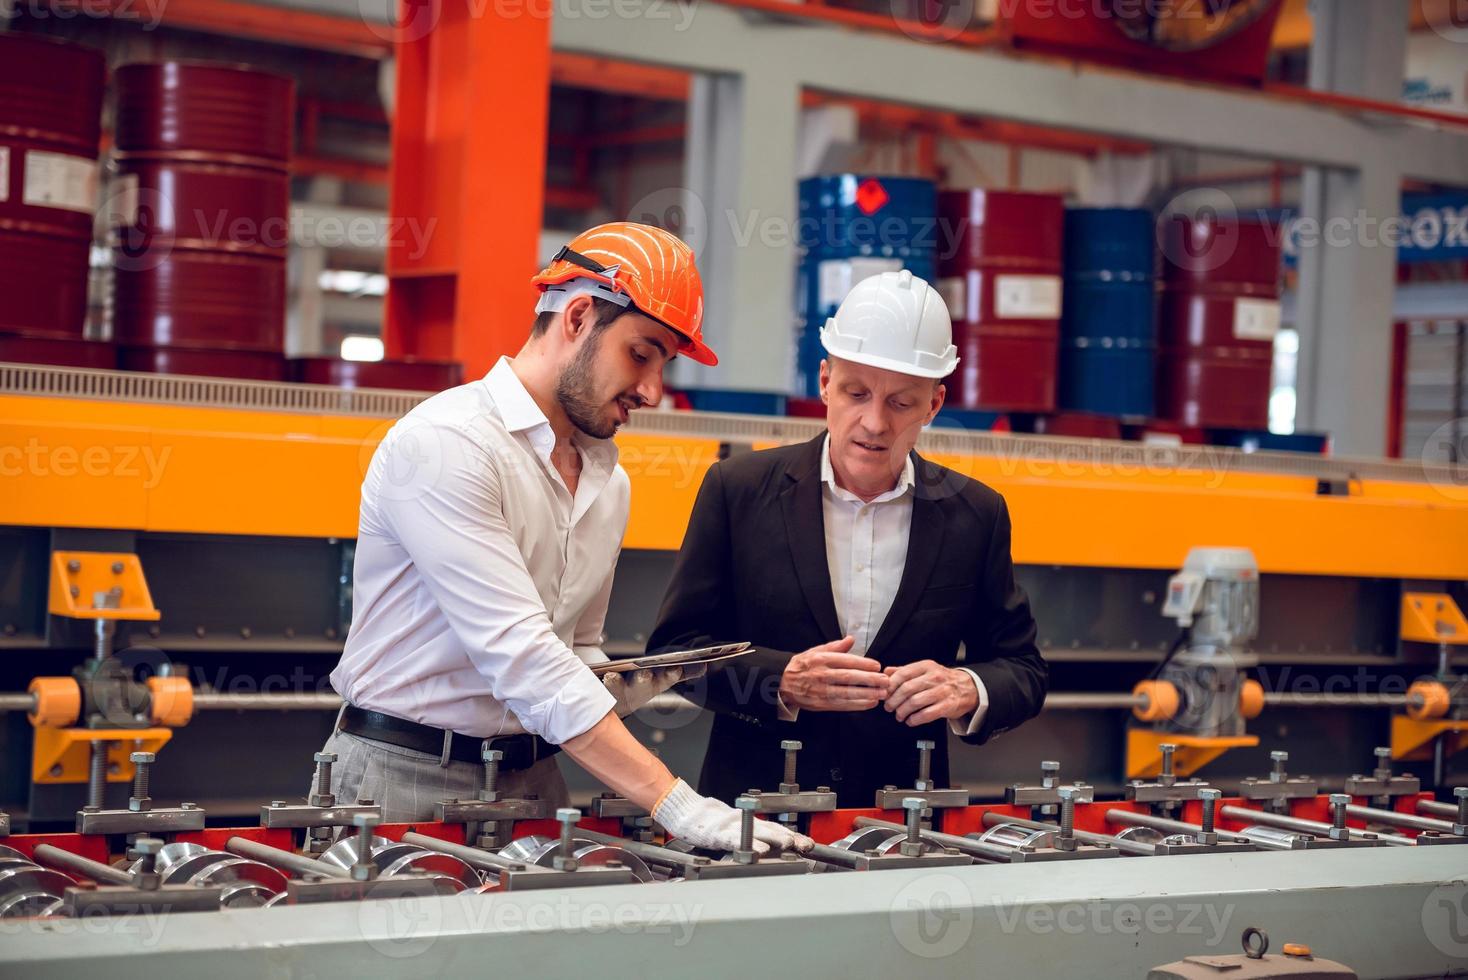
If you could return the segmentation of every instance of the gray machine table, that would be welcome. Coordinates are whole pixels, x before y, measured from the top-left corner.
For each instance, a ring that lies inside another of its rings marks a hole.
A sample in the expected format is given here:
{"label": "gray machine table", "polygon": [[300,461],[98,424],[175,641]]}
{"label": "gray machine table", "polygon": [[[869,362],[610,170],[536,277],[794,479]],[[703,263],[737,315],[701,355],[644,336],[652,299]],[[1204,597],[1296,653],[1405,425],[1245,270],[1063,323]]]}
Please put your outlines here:
{"label": "gray machine table", "polygon": [[411,899],[411,910],[375,902],[201,913],[159,919],[150,930],[98,930],[54,920],[16,929],[0,943],[0,974],[40,980],[88,975],[120,980],[207,976],[212,980],[252,980],[266,975],[482,977],[488,963],[498,975],[566,975],[749,977],[752,957],[780,965],[781,975],[819,977],[854,966],[862,976],[941,977],[965,976],[1141,977],[1153,966],[1200,953],[1236,951],[1242,929],[1259,924],[1278,942],[1301,942],[1369,977],[1440,976],[1468,972],[1468,935],[1464,935],[1468,862],[1456,859],[1457,849],[1368,848],[1317,852],[1264,852],[1039,865],[982,865],[826,875]]}

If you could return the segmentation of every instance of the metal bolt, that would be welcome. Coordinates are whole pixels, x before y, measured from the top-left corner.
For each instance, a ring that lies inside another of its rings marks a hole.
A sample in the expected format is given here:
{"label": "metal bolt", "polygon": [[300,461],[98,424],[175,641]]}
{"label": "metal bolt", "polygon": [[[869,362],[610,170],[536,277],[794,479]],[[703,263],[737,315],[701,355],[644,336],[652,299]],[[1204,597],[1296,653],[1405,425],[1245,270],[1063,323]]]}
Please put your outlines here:
{"label": "metal bolt", "polygon": [[1175,781],[1173,758],[1177,745],[1169,743],[1159,745],[1162,757],[1159,781],[1165,785],[1172,785]]}
{"label": "metal bolt", "polygon": [[132,796],[129,801],[129,809],[136,812],[149,810],[151,801],[149,795],[150,772],[151,766],[156,758],[155,753],[149,752],[132,752],[129,759],[135,765],[135,771]]}
{"label": "metal bolt", "polygon": [[733,861],[743,864],[752,864],[758,860],[758,855],[754,848],[754,825],[755,813],[759,805],[759,800],[749,795],[742,795],[735,800],[735,807],[740,811],[740,828],[739,845],[733,855]]}
{"label": "metal bolt", "polygon": [[1285,751],[1273,751],[1269,754],[1273,764],[1270,780],[1273,782],[1284,782],[1286,778],[1285,763],[1288,761],[1289,753]]}
{"label": "metal bolt", "polygon": [[67,562],[67,571],[74,574],[79,572],[81,566],[79,561],[74,559]]}
{"label": "metal bolt", "polygon": [[104,802],[106,782],[108,773],[107,743],[100,741],[93,741],[90,746],[87,806],[100,809]]}
{"label": "metal bolt", "polygon": [[573,831],[582,814],[576,808],[557,808],[556,819],[561,823],[561,834],[558,852],[553,859],[553,868],[562,871],[575,871],[578,865],[574,855]]}
{"label": "metal bolt", "polygon": [[133,852],[138,855],[140,863],[138,868],[134,873],[134,884],[140,889],[149,891],[158,890],[162,881],[156,870],[156,857],[164,845],[163,840],[145,836],[136,838],[132,845]]}
{"label": "metal bolt", "polygon": [[1059,850],[1072,851],[1076,849],[1076,841],[1074,835],[1074,814],[1077,791],[1074,787],[1062,787],[1057,790],[1061,803],[1060,808],[1060,835],[1055,841],[1055,847]]}
{"label": "metal bolt", "polygon": [[1058,783],[1060,772],[1060,763],[1057,761],[1047,761],[1040,762],[1042,786],[1048,788],[1055,787]]}
{"label": "metal bolt", "polygon": [[1333,824],[1328,836],[1335,840],[1349,840],[1349,832],[1346,827],[1346,820],[1347,816],[1346,807],[1351,803],[1351,795],[1340,793],[1336,793],[1329,796],[1329,803],[1331,808]]}
{"label": "metal bolt", "polygon": [[479,795],[480,801],[493,802],[498,801],[497,784],[500,763],[504,755],[502,751],[491,749],[489,740],[484,740],[481,745],[481,756],[484,768],[484,786]]}
{"label": "metal bolt", "polygon": [[335,801],[331,793],[331,780],[332,766],[338,757],[333,753],[323,752],[316,752],[313,758],[316,764],[315,775],[316,790],[309,802],[314,806],[332,806]]}
{"label": "metal bolt", "polygon": [[797,755],[803,746],[802,742],[795,740],[782,740],[780,746],[784,753],[784,776],[780,789],[781,793],[792,793],[798,791],[797,767]]}
{"label": "metal bolt", "polygon": [[1222,792],[1212,788],[1206,788],[1198,791],[1199,797],[1202,802],[1202,817],[1201,830],[1197,837],[1199,844],[1211,845],[1216,844],[1219,839],[1215,829],[1216,809],[1218,802],[1222,796]]}
{"label": "metal bolt", "polygon": [[353,815],[353,825],[357,828],[355,861],[351,869],[352,880],[365,881],[375,879],[378,870],[372,858],[373,831],[380,821],[375,814],[358,812]]}
{"label": "metal bolt", "polygon": [[1468,786],[1459,786],[1454,789],[1454,795],[1457,799],[1458,809],[1457,819],[1452,829],[1453,834],[1461,836],[1468,836]]}
{"label": "metal bolt", "polygon": [[934,788],[930,777],[931,769],[931,753],[935,747],[935,743],[931,740],[918,740],[916,744],[919,752],[918,777],[914,787],[920,791],[928,791]]}
{"label": "metal bolt", "polygon": [[927,804],[922,797],[904,797],[901,802],[903,808],[906,812],[906,838],[899,846],[900,853],[905,856],[916,857],[923,853],[923,846],[921,836],[921,816]]}
{"label": "metal bolt", "polygon": [[1378,762],[1373,774],[1379,779],[1389,779],[1392,775],[1391,763],[1392,759],[1392,751],[1390,747],[1378,747],[1373,750]]}

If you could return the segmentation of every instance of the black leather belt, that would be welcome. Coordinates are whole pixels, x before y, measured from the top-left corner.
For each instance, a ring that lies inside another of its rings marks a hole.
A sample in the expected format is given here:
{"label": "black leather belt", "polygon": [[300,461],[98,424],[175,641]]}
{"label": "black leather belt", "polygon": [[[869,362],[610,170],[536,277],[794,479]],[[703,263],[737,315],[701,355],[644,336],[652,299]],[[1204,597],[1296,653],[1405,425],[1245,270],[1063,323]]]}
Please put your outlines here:
{"label": "black leather belt", "polygon": [[[363,738],[425,753],[438,758],[442,757],[446,730],[347,704],[343,709],[338,728],[343,731]],[[499,767],[503,771],[517,771],[527,769],[542,759],[548,758],[560,751],[560,746],[549,743],[539,736],[527,734],[506,735],[485,739],[455,732],[451,734],[449,757],[453,761],[482,764],[482,746],[487,741],[490,748],[505,753]]]}

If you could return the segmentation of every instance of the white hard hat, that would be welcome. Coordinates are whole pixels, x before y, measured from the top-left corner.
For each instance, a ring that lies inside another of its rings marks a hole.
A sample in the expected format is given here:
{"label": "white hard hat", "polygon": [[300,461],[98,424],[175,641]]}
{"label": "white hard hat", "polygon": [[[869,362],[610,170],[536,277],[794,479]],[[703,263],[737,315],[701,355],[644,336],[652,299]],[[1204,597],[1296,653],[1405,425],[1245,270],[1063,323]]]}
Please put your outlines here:
{"label": "white hard hat", "polygon": [[952,326],[947,306],[940,294],[925,281],[907,270],[883,272],[857,283],[819,334],[822,345],[830,355],[860,364],[918,377],[939,379],[951,374],[958,362],[957,349],[952,343]]}

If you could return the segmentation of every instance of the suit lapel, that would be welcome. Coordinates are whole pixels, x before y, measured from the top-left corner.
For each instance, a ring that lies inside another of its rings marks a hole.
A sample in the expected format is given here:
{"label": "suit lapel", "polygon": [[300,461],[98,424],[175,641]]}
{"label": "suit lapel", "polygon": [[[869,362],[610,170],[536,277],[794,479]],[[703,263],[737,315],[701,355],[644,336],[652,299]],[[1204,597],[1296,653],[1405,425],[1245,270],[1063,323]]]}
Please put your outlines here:
{"label": "suit lapel", "polygon": [[945,520],[940,504],[929,488],[932,482],[925,470],[929,464],[914,454],[915,480],[912,521],[904,570],[892,605],[868,651],[868,656],[879,660],[885,649],[905,626],[925,588],[937,561],[942,542]]}
{"label": "suit lapel", "polygon": [[800,588],[822,634],[831,641],[842,636],[835,608],[827,556],[819,462],[824,433],[806,446],[808,450],[792,463],[786,474],[787,483],[781,495],[781,505],[790,549]]}

